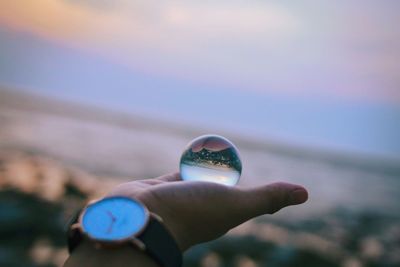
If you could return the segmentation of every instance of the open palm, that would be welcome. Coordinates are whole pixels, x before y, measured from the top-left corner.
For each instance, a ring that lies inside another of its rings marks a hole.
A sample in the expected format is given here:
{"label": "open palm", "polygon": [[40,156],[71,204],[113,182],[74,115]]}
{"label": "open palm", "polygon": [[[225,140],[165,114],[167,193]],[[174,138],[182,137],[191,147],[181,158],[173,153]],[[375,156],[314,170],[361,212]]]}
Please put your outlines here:
{"label": "open palm", "polygon": [[196,244],[214,239],[224,234],[232,228],[254,217],[264,214],[271,214],[286,206],[300,204],[306,201],[308,197],[306,190],[302,186],[282,182],[251,188],[231,187],[214,183],[190,181],[182,182],[179,173],[174,173],[151,179],[139,180],[121,184],[111,191],[109,195],[118,195],[130,197],[141,201],[152,212],[160,216],[177,241],[182,251]]}

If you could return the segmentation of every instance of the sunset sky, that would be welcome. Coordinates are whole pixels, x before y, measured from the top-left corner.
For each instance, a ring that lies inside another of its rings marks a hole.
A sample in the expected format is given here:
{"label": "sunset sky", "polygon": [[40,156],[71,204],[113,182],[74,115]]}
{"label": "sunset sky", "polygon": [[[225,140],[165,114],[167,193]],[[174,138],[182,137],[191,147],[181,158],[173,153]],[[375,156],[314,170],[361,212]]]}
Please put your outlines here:
{"label": "sunset sky", "polygon": [[198,125],[216,126],[289,142],[400,158],[400,41],[399,18],[400,2],[395,0],[303,1],[278,0],[274,1],[173,1],[101,0],[12,0],[0,2],[0,85],[28,90],[86,103],[94,104],[168,119],[172,118]]}

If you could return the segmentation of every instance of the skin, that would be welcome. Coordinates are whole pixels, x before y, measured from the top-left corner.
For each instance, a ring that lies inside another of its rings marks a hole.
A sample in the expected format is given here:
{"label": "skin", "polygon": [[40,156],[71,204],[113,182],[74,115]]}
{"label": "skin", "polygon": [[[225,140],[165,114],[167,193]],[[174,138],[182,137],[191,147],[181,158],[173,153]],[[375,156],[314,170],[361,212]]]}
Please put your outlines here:
{"label": "skin", "polygon": [[[250,219],[265,214],[272,214],[287,206],[304,203],[308,198],[308,194],[305,188],[299,185],[280,182],[252,188],[230,187],[214,183],[190,181],[182,182],[179,173],[174,173],[152,179],[140,180],[121,184],[110,192],[108,196],[126,196],[139,200],[152,212],[160,216],[163,220],[165,225],[175,238],[182,252],[194,245],[215,239],[223,235],[228,231]],[[122,266],[133,266],[154,267],[158,265],[145,254],[130,247],[120,247],[116,249],[96,249],[90,242],[83,242],[72,254],[63,267],[79,266],[83,267]]]}

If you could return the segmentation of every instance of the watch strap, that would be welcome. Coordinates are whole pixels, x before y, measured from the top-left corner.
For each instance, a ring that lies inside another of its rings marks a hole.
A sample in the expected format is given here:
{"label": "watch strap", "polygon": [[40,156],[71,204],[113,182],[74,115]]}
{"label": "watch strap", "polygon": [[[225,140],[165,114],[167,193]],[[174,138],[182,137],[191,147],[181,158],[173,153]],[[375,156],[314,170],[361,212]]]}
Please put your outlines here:
{"label": "watch strap", "polygon": [[83,237],[79,230],[77,229],[72,229],[71,226],[77,223],[79,219],[80,213],[82,212],[82,208],[73,214],[70,219],[67,223],[66,228],[67,238],[68,248],[68,252],[71,254],[74,249],[79,245],[83,238]]}
{"label": "watch strap", "polygon": [[174,238],[168,230],[156,217],[150,216],[149,222],[145,230],[138,238],[145,244],[147,253],[154,259],[163,267],[182,267],[182,253],[179,248]]}

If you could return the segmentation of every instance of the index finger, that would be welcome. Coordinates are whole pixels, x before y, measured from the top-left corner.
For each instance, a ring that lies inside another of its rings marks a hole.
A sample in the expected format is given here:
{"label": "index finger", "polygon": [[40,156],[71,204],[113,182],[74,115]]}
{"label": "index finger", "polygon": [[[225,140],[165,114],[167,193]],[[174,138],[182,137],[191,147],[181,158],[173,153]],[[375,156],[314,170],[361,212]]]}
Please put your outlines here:
{"label": "index finger", "polygon": [[175,173],[168,174],[155,178],[151,179],[151,180],[163,182],[169,182],[182,181],[181,177],[179,172],[175,172]]}

